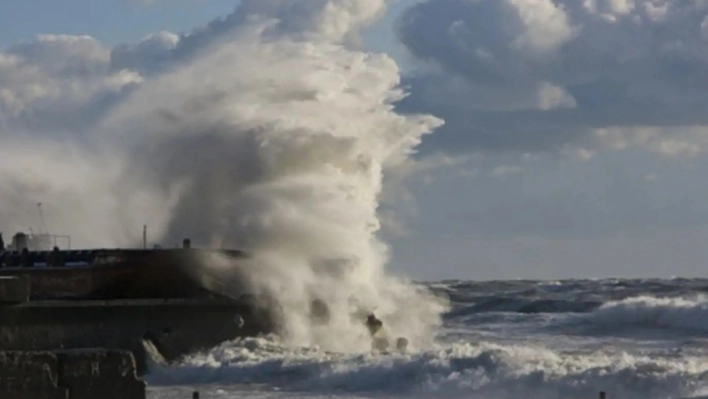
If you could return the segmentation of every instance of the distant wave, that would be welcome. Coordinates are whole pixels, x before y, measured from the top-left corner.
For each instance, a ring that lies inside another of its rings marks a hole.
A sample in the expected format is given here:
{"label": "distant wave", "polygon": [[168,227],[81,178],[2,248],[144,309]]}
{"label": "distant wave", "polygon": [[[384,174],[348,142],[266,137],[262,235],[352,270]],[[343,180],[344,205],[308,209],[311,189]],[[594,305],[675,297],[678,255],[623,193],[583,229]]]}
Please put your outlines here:
{"label": "distant wave", "polygon": [[469,344],[454,344],[415,354],[376,356],[371,354],[341,355],[310,349],[288,349],[266,339],[248,339],[228,343],[203,354],[188,359],[180,366],[167,369],[157,368],[147,377],[151,385],[214,383],[221,384],[248,383],[264,383],[289,391],[324,392],[383,392],[387,395],[413,395],[434,392],[440,396],[479,399],[515,399],[521,397],[529,399],[566,399],[570,397],[596,397],[598,390],[606,390],[613,397],[628,399],[655,399],[691,395],[706,387],[700,384],[708,371],[708,365],[703,359],[687,357],[676,359],[638,357],[623,353],[561,354],[541,347],[523,346],[505,346],[487,343]]}
{"label": "distant wave", "polygon": [[595,301],[569,300],[555,299],[538,299],[532,300],[507,297],[490,297],[482,300],[472,305],[459,307],[449,313],[447,317],[457,317],[480,313],[497,312],[509,312],[529,314],[544,313],[585,313],[593,311],[601,306],[603,302]]}
{"label": "distant wave", "polygon": [[640,296],[606,303],[589,315],[588,319],[593,322],[609,325],[633,325],[654,328],[676,329],[702,331],[708,331],[708,297],[700,295],[692,298],[660,298],[648,296]]}

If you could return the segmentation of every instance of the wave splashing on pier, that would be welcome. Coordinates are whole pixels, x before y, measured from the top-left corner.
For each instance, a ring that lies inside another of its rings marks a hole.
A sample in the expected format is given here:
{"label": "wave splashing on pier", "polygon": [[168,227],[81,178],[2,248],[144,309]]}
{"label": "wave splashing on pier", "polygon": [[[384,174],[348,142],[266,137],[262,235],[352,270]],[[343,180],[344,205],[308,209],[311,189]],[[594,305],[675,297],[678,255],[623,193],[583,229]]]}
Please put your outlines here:
{"label": "wave splashing on pier", "polygon": [[[51,161],[60,158],[64,147],[70,147],[77,162],[58,171],[23,163],[37,173],[25,180],[17,174],[7,186],[18,180],[61,201],[74,210],[86,204],[80,227],[75,225],[76,211],[55,209],[48,213],[48,224],[73,235],[78,243],[122,246],[140,243],[139,226],[148,219],[151,237],[169,246],[188,236],[197,244],[243,249],[253,256],[247,261],[223,267],[223,260],[207,259],[204,271],[220,282],[239,280],[238,286],[221,284],[233,296],[247,292],[276,299],[283,309],[285,338],[294,345],[315,345],[338,351],[367,351],[372,343],[363,323],[367,313],[375,312],[392,337],[406,336],[415,348],[430,343],[444,307],[423,289],[386,275],[387,247],[377,236],[381,226],[378,214],[385,171],[405,165],[423,136],[443,122],[430,116],[397,115],[393,104],[404,96],[397,65],[389,56],[357,50],[356,35],[359,28],[374,20],[384,9],[384,0],[332,1],[243,1],[235,13],[185,35],[157,34],[134,46],[117,46],[110,54],[111,66],[132,74],[132,83],[99,105],[95,123],[57,145],[54,137],[37,133],[33,151],[44,148]],[[330,322],[319,326],[310,320],[309,313],[314,299],[329,306]],[[15,141],[9,147],[21,152],[28,142]],[[0,189],[0,198],[12,191]],[[80,178],[82,185],[68,183]]]}

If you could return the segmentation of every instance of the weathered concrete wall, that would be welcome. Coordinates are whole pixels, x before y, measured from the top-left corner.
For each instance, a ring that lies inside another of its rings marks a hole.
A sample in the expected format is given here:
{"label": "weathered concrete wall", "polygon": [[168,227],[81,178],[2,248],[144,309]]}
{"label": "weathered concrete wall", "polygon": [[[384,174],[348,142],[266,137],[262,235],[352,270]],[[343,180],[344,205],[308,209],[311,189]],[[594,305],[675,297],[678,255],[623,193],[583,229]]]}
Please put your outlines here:
{"label": "weathered concrete wall", "polygon": [[30,298],[30,279],[26,276],[0,276],[0,305],[5,304],[15,304],[27,302]]}
{"label": "weathered concrete wall", "polygon": [[69,394],[69,399],[145,399],[146,384],[137,378],[135,359],[131,352],[121,351],[99,350],[85,350],[72,352],[61,352],[57,354],[59,362],[59,386],[68,388]]}
{"label": "weathered concrete wall", "polygon": [[58,386],[58,360],[55,354],[48,352],[0,352],[0,397],[10,399],[25,399],[36,398],[59,399],[68,399],[68,390]]}
{"label": "weathered concrete wall", "polygon": [[[15,306],[0,306],[0,348],[7,350],[54,350],[60,348],[107,348],[133,351],[137,357],[140,376],[145,370],[145,354],[142,342],[144,338],[150,338],[168,362],[184,354],[218,345],[222,342],[242,336],[252,336],[267,330],[268,326],[263,324],[248,306],[239,303],[196,300],[161,301],[157,300],[125,301],[90,301],[32,302]],[[237,316],[246,321],[242,326]]]}
{"label": "weathered concrete wall", "polygon": [[137,378],[134,358],[130,352],[102,350],[94,350],[49,352],[0,352],[0,399],[97,399],[145,399],[145,383]]}
{"label": "weathered concrete wall", "polygon": [[31,300],[73,298],[88,298],[97,290],[103,287],[130,277],[135,268],[130,267],[113,266],[98,268],[76,267],[64,267],[60,268],[35,266],[28,268],[0,268],[0,276],[16,276],[30,279],[31,295]]}
{"label": "weathered concrete wall", "polygon": [[[180,250],[113,250],[65,251],[54,254],[50,252],[31,252],[25,255],[29,260],[30,267],[19,267],[19,253],[0,252],[0,276],[27,276],[31,278],[31,299],[36,300],[63,299],[96,299],[159,298],[203,298],[213,296],[203,284],[201,272],[197,266],[204,255],[215,251],[178,249]],[[245,255],[238,251],[217,251],[234,259],[241,259]],[[58,257],[67,262],[64,267],[53,267],[51,257]]]}

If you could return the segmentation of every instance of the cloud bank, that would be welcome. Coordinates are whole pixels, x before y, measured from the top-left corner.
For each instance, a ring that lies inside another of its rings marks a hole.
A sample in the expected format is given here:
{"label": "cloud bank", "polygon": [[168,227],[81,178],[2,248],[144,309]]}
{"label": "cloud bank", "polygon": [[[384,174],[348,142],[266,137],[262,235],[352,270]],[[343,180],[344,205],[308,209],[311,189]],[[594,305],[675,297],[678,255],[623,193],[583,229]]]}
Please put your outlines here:
{"label": "cloud bank", "polygon": [[[702,127],[706,125],[708,54],[707,28],[708,6],[701,1],[622,0],[552,1],[435,0],[420,3],[408,9],[398,26],[399,36],[413,57],[424,65],[420,73],[410,79],[412,96],[405,100],[405,110],[430,110],[447,121],[441,133],[430,138],[430,147],[457,150],[556,152],[570,146],[591,151],[608,150],[633,146],[647,148],[668,156],[690,156],[705,150]],[[681,134],[697,126],[701,127],[700,134]]]}

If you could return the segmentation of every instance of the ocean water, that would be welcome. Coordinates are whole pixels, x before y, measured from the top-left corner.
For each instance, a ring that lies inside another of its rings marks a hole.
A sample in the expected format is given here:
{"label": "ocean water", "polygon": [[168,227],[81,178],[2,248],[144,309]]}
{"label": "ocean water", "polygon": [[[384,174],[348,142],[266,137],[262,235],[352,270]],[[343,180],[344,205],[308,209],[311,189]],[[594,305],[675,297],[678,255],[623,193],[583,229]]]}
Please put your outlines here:
{"label": "ocean water", "polygon": [[202,398],[410,398],[529,399],[568,399],[597,398],[600,391],[606,391],[608,399],[658,399],[708,396],[708,279],[634,280],[607,279],[561,281],[446,281],[426,284],[432,290],[451,299],[452,309],[446,315],[435,345],[419,352],[386,354],[368,353],[351,354],[329,353],[313,348],[289,348],[268,337],[237,340],[187,358],[179,364],[169,367],[154,366],[147,377],[150,399],[191,398],[192,391],[199,390]]}

